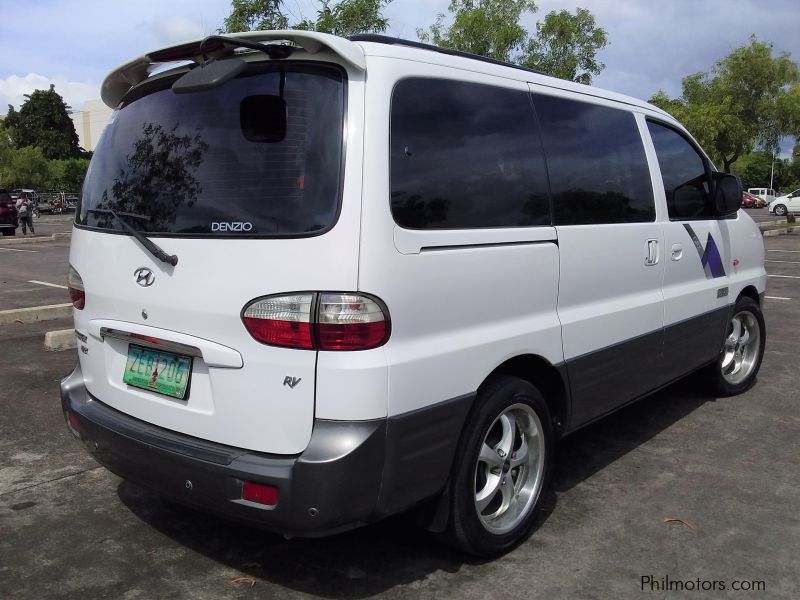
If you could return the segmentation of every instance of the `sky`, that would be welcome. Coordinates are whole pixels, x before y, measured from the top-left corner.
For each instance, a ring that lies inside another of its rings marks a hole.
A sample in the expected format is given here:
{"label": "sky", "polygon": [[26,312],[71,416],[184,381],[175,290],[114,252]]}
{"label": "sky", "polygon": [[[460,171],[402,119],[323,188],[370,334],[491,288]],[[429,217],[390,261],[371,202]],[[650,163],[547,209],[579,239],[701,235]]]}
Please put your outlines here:
{"label": "sky", "polygon": [[[106,74],[116,66],[156,48],[217,32],[230,10],[230,0],[0,0],[0,114],[6,113],[8,104],[18,107],[33,89],[48,89],[51,82],[74,110],[81,110],[85,101],[99,98],[99,87]],[[595,85],[646,100],[661,88],[673,97],[680,94],[682,76],[709,70],[716,61],[747,42],[751,34],[774,45],[775,52],[789,52],[795,61],[800,61],[800,2],[791,0],[537,0],[538,12],[523,17],[523,25],[535,32],[536,21],[552,10],[588,8],[608,34],[609,44],[597,56],[607,67],[594,81]],[[393,0],[385,12],[390,24],[386,34],[416,40],[416,29],[430,25],[441,11],[445,13],[450,0]],[[291,21],[315,16],[317,4],[314,0],[283,0]]]}

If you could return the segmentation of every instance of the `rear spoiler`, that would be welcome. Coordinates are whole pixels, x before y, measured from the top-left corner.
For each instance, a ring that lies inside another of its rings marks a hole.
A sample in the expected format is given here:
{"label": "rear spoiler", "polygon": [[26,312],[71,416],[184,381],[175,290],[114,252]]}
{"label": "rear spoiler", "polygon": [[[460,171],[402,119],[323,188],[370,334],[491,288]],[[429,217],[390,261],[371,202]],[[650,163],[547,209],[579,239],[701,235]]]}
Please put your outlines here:
{"label": "rear spoiler", "polygon": [[[120,66],[107,76],[101,85],[101,98],[106,105],[113,109],[117,107],[122,99],[129,90],[148,78],[155,69],[167,63],[183,61],[192,61],[199,64],[204,59],[199,50],[202,40],[196,41],[163,48],[144,55]],[[289,41],[312,55],[324,50],[330,50],[342,59],[348,65],[361,71],[366,70],[366,61],[363,51],[359,45],[346,39],[328,34],[309,31],[293,30],[271,30],[228,34],[224,37],[252,42]],[[229,44],[213,40],[203,46],[206,57],[217,58],[233,54],[235,48]]]}

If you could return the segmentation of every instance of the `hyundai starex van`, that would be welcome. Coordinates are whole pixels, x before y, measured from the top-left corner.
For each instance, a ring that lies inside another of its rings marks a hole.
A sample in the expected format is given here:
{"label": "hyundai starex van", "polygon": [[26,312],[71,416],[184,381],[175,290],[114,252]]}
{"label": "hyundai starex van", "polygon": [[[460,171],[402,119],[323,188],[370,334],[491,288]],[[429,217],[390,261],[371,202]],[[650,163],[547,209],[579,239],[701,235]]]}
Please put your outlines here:
{"label": "hyundai starex van", "polygon": [[764,353],[765,326],[761,308],[766,279],[762,238],[752,220],[738,209],[743,192],[736,177],[718,172],[688,132],[667,113],[638,100],[462,53],[375,35],[345,39],[312,32],[271,31],[221,36],[155,51],[115,69],[102,84],[102,98],[115,111],[91,161],[72,235],[69,278],[78,348],[78,366],[60,385],[67,424],[98,461],[120,476],[182,503],[291,536],[324,536],[415,508],[427,526],[467,552],[490,557],[504,552],[530,533],[545,492],[556,440],[696,370],[719,397],[744,392],[754,383]]}

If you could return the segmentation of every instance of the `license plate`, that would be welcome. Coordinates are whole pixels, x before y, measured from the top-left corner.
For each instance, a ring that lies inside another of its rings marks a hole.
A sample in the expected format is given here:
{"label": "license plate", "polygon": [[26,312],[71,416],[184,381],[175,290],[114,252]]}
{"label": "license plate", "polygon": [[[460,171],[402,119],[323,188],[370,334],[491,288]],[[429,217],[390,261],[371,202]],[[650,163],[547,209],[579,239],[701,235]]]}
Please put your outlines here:
{"label": "license plate", "polygon": [[191,374],[192,358],[158,350],[133,345],[129,345],[127,361],[123,376],[123,382],[132,386],[160,393],[175,398],[184,399]]}

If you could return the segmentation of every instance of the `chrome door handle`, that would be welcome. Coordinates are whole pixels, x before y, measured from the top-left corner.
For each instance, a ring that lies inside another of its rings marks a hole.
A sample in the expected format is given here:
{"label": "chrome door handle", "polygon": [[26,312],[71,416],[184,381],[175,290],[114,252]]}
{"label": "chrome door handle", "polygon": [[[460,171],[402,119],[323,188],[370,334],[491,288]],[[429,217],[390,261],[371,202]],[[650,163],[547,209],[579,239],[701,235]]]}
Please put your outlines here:
{"label": "chrome door handle", "polygon": [[677,261],[681,259],[683,250],[681,244],[674,244],[671,249],[671,257],[673,261]]}
{"label": "chrome door handle", "polygon": [[650,266],[656,265],[659,261],[658,244],[658,239],[647,239],[645,265]]}

